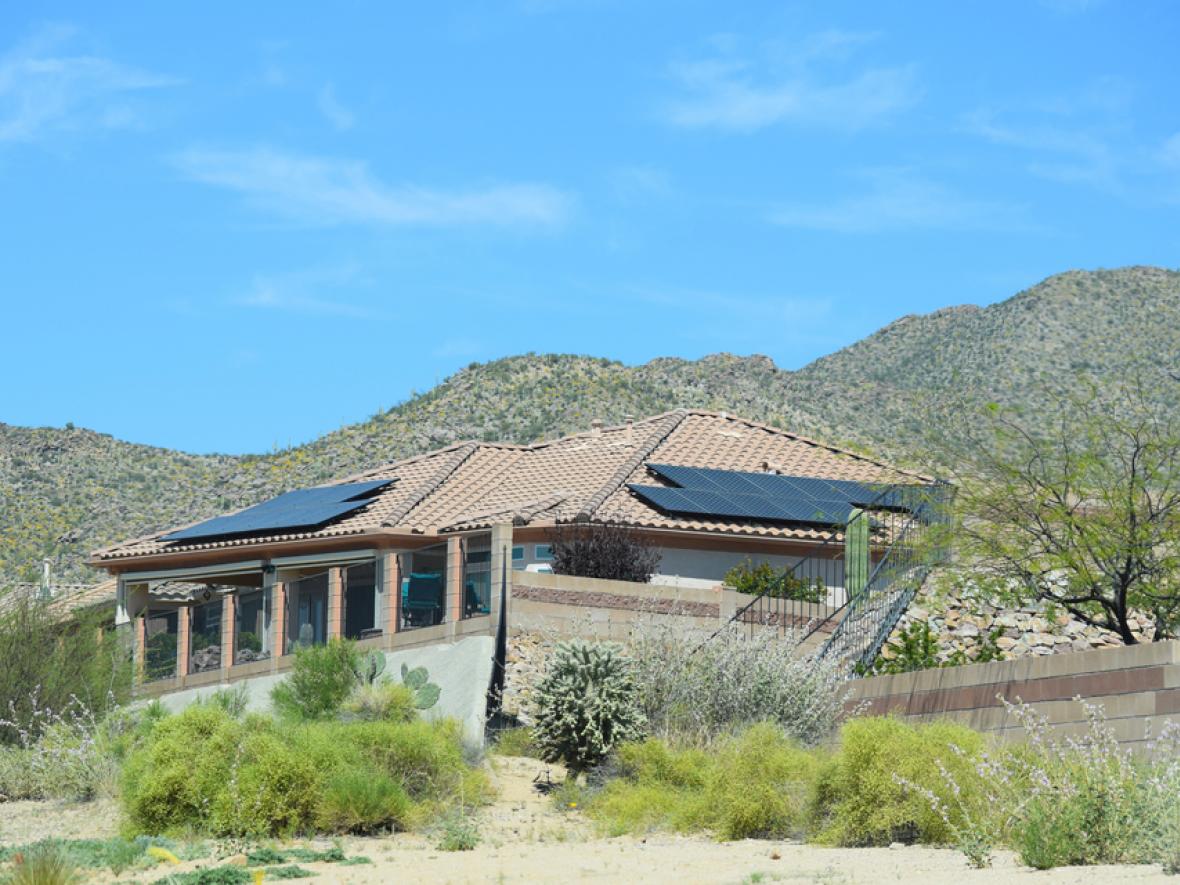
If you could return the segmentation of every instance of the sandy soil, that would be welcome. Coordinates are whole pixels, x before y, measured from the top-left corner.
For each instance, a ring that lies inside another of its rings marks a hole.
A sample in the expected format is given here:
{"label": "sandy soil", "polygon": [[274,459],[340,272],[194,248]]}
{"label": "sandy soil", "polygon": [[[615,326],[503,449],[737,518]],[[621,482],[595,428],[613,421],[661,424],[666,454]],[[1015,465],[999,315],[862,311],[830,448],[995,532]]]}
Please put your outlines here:
{"label": "sandy soil", "polygon": [[[481,818],[482,843],[472,852],[444,852],[435,848],[435,840],[422,835],[400,834],[393,837],[344,840],[346,855],[364,855],[375,863],[367,865],[300,864],[319,874],[318,881],[349,883],[559,883],[563,882],[714,883],[772,882],[803,883],[988,883],[1052,883],[1165,882],[1174,885],[1178,880],[1151,866],[1068,868],[1039,872],[1020,866],[1009,852],[1000,854],[991,870],[971,870],[956,851],[929,848],[829,849],[784,842],[753,841],[718,843],[705,838],[664,835],[600,839],[576,812],[559,813],[533,783],[538,774],[544,779],[545,766],[531,759],[494,759],[499,797]],[[74,838],[112,836],[118,827],[115,808],[109,803],[68,806],[45,803],[12,803],[0,806],[0,840],[9,844],[53,835]],[[206,860],[124,876],[123,881],[153,882],[171,873],[218,863]],[[109,875],[91,881],[113,882]]]}

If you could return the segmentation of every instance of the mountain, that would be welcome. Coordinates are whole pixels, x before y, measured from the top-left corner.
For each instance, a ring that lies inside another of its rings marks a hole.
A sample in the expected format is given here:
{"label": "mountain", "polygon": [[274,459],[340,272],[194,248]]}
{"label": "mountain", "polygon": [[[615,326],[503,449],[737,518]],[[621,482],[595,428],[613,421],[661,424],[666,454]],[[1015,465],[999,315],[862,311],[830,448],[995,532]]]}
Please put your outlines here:
{"label": "mountain", "polygon": [[[1180,272],[1147,267],[1062,273],[995,305],[950,307],[927,315],[903,317],[863,340],[796,371],[782,371],[767,357],[718,354],[694,361],[666,357],[633,367],[595,357],[529,354],[466,367],[431,390],[365,422],[350,425],[303,446],[261,456],[202,456],[128,443],[84,429],[24,428],[0,424],[0,580],[32,579],[47,556],[60,580],[91,580],[96,574],[83,565],[86,552],[110,542],[223,512],[297,486],[319,482],[468,437],[526,442],[587,428],[593,417],[616,423],[628,414],[640,417],[687,405],[722,410],[780,425],[810,436],[879,452],[904,462],[913,452],[926,409],[967,397],[1041,411],[1048,408],[1047,391],[1068,389],[1082,371],[1097,383],[1112,383],[1146,361],[1162,366],[1180,365]],[[1180,383],[1159,386],[1159,395],[1175,405],[1180,398]]]}

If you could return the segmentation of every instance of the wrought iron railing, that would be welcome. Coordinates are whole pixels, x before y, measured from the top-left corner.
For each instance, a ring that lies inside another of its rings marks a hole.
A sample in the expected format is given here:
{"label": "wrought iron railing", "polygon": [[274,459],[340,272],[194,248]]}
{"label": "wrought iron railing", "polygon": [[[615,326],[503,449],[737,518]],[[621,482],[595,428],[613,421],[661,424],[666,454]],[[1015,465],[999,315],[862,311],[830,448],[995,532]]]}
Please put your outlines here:
{"label": "wrought iron railing", "polygon": [[944,482],[922,487],[903,487],[898,490],[896,520],[900,522],[891,533],[891,541],[873,568],[864,588],[851,596],[844,605],[830,616],[836,627],[816,654],[817,658],[834,658],[851,671],[872,665],[884,644],[930,572],[945,556],[945,538],[939,530],[947,524],[951,490]]}
{"label": "wrought iron railing", "polygon": [[[872,662],[939,554],[929,528],[944,521],[947,485],[886,485],[838,532],[830,532],[812,553],[796,563],[776,590],[761,592],[736,610],[729,623],[743,625],[750,633],[771,629],[795,635],[803,648],[814,648],[816,640],[823,639],[816,656],[837,655],[851,667],[865,658]],[[845,561],[846,537],[856,531],[858,519],[868,522],[868,579]]]}

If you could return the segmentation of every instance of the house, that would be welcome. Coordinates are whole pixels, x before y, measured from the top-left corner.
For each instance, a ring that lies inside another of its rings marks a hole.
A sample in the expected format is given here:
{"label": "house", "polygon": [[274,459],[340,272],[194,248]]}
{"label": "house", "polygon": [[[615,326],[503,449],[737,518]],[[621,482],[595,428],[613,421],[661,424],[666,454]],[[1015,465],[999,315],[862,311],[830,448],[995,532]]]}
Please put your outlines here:
{"label": "house", "polygon": [[295,648],[341,635],[389,651],[427,642],[455,642],[469,635],[492,636],[506,593],[501,579],[512,570],[541,569],[552,558],[552,534],[556,525],[617,523],[643,534],[661,553],[655,584],[715,588],[730,568],[747,559],[783,566],[804,563],[823,585],[828,602],[839,605],[845,581],[839,540],[852,507],[883,501],[886,491],[927,480],[872,459],[726,413],[680,410],[608,428],[595,421],[590,431],[531,446],[469,441],[389,464],[317,488],[294,491],[242,511],[120,543],[93,553],[90,562],[117,579],[117,622],[132,625],[142,681],[169,690],[281,671]]}

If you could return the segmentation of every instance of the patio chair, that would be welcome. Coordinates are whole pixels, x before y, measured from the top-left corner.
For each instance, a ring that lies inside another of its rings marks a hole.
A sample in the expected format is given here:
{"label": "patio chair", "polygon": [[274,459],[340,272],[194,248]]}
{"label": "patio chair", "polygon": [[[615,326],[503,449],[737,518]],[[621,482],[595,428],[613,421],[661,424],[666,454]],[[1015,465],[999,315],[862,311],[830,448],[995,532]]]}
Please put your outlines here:
{"label": "patio chair", "polygon": [[442,573],[433,572],[429,573],[411,573],[406,591],[403,598],[402,610],[404,624],[409,627],[428,626],[441,623],[444,610],[443,598],[444,594],[443,577]]}

